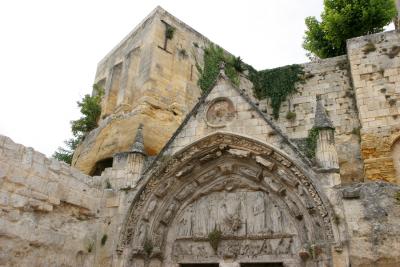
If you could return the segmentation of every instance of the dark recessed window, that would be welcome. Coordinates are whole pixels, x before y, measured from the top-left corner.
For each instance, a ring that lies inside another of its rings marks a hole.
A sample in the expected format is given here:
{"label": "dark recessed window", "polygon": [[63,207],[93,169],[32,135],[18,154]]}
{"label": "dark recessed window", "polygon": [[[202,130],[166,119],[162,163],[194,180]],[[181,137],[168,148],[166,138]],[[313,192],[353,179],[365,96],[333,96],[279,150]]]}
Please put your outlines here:
{"label": "dark recessed window", "polygon": [[90,173],[91,176],[100,176],[101,174],[105,169],[106,168],[112,167],[113,159],[114,158],[108,158],[101,160],[97,162],[96,163],[94,167],[93,167],[91,172]]}

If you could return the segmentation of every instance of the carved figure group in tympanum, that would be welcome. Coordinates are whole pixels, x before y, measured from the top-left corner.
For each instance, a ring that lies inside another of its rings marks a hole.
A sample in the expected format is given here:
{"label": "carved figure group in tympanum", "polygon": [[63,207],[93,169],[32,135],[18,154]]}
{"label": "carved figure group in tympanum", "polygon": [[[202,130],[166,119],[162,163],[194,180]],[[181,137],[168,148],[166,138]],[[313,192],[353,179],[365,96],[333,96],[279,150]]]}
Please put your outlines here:
{"label": "carved figure group in tympanum", "polygon": [[[123,245],[127,244],[131,246],[131,259],[161,259],[167,266],[181,262],[209,262],[227,258],[240,258],[258,261],[271,261],[284,259],[299,262],[311,257],[308,247],[329,240],[332,235],[329,218],[325,207],[309,179],[287,158],[271,149],[252,142],[244,138],[238,140],[235,136],[217,135],[204,140],[175,156],[163,167],[155,170],[133,206],[126,225]],[[216,234],[218,240],[211,240],[211,233]],[[329,250],[323,248],[324,254]]]}

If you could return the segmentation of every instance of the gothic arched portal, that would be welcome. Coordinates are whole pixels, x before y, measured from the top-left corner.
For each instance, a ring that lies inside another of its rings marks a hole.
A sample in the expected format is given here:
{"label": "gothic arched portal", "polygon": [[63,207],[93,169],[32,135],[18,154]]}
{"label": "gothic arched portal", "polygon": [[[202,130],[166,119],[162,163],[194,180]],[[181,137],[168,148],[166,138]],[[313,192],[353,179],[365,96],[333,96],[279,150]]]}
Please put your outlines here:
{"label": "gothic arched portal", "polygon": [[257,262],[271,262],[283,263],[283,266],[330,266],[330,248],[333,238],[331,214],[314,183],[302,168],[286,155],[272,147],[249,138],[225,133],[217,133],[206,137],[188,146],[169,158],[164,157],[164,163],[147,173],[138,185],[139,191],[131,207],[122,230],[119,250],[125,266],[177,266],[183,263],[217,263],[225,259],[246,263]]}

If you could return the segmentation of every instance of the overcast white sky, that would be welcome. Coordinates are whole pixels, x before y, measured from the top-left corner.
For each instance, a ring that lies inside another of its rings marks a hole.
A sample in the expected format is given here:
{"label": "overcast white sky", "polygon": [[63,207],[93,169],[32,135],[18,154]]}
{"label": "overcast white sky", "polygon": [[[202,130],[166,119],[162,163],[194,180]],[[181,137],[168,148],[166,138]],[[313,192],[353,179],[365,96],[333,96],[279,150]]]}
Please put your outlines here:
{"label": "overcast white sky", "polygon": [[258,0],[238,1],[234,0],[162,1],[149,0],[131,1],[115,0],[111,1],[67,0],[63,1],[49,0],[13,0],[0,2],[0,134],[10,136],[14,141],[33,148],[50,156],[65,139],[71,137],[70,120],[79,118],[79,111],[76,104],[86,93],[90,94],[97,63],[154,8],[159,5],[213,41],[258,69],[270,68],[289,64],[306,62],[305,52],[301,46],[305,28],[304,18],[308,16],[320,16],[323,0],[278,0]]}

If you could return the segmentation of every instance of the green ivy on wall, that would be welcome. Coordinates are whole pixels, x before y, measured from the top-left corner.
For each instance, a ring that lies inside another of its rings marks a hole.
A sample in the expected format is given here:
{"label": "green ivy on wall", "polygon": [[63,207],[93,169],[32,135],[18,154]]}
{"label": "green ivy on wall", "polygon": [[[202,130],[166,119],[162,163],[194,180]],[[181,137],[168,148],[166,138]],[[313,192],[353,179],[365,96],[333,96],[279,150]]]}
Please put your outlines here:
{"label": "green ivy on wall", "polygon": [[236,58],[232,56],[226,55],[222,48],[211,44],[210,46],[204,49],[204,55],[203,59],[204,65],[202,68],[197,62],[196,67],[200,75],[198,82],[199,87],[205,92],[209,90],[214,84],[217,78],[219,73],[219,69],[221,62],[225,62],[225,72],[227,76],[235,85],[239,85],[239,78],[237,68],[241,58]]}
{"label": "green ivy on wall", "polygon": [[273,115],[275,119],[279,119],[279,114],[281,103],[285,101],[288,96],[296,91],[295,84],[304,80],[304,75],[303,66],[295,64],[272,69],[257,71],[249,65],[248,68],[249,73],[248,76],[249,80],[253,83],[253,89],[255,96],[259,99],[263,99],[268,98],[271,100],[271,104],[273,111]]}
{"label": "green ivy on wall", "polygon": [[260,71],[255,70],[252,66],[244,64],[240,57],[231,56],[226,54],[222,48],[211,44],[211,45],[204,49],[203,66],[202,68],[197,62],[196,67],[200,75],[198,82],[199,87],[205,92],[209,90],[214,84],[218,76],[220,63],[225,62],[225,72],[229,79],[237,86],[239,85],[239,76],[238,74],[247,70],[248,72],[247,78],[253,83],[253,88],[255,96],[259,99],[269,98],[271,100],[271,104],[273,111],[273,115],[276,120],[279,116],[279,111],[282,102],[286,100],[287,96],[295,92],[296,90],[295,83],[304,81],[305,77],[302,65],[295,64],[277,68]]}
{"label": "green ivy on wall", "polygon": [[319,134],[319,130],[321,129],[315,128],[313,126],[313,128],[309,130],[307,139],[306,140],[306,145],[305,150],[306,156],[310,159],[314,159],[317,146],[317,142]]}

